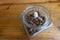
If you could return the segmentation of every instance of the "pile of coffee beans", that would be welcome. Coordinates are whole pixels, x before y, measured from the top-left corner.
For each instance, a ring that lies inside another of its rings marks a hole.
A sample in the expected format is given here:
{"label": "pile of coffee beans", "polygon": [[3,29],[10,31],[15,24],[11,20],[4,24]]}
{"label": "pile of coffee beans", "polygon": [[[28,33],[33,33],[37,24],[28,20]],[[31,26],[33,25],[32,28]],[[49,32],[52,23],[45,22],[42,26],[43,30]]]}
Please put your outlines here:
{"label": "pile of coffee beans", "polygon": [[[38,13],[38,17],[36,18],[34,18],[34,14],[35,13],[31,12],[26,15],[27,24],[28,23],[34,26],[41,26],[45,23],[45,19],[46,20],[44,16],[40,15],[42,14],[37,11]],[[41,19],[42,19],[42,20],[41,21]]]}
{"label": "pile of coffee beans", "polygon": [[31,36],[32,35],[37,32],[38,32],[38,30],[33,28],[29,28],[27,27],[28,32]]}

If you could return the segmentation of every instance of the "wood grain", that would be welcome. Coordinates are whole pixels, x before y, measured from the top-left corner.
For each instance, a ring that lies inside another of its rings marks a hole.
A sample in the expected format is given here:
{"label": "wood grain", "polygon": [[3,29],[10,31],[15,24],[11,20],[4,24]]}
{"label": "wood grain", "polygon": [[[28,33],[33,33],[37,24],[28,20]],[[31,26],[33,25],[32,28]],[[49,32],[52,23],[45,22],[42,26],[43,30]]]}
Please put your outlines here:
{"label": "wood grain", "polygon": [[[60,40],[60,29],[59,31],[60,23],[60,19],[59,21],[60,15],[60,5],[59,7],[60,3],[49,3],[41,4],[43,3],[39,4],[33,4],[19,5],[11,5],[8,10],[5,10],[7,8],[8,8],[9,5],[4,6],[0,6],[0,40]],[[21,19],[21,15],[24,9],[27,9],[25,8],[31,5],[40,5],[46,7],[44,8],[48,8],[46,9],[50,12],[51,16],[51,19],[54,25],[55,26],[51,26],[53,27],[46,29],[48,30],[45,30],[37,35],[33,38],[27,37],[27,35],[24,29],[24,27]],[[4,10],[3,10],[3,9],[4,9]]]}
{"label": "wood grain", "polygon": [[27,3],[38,2],[42,2],[53,1],[59,1],[57,0],[26,0],[28,1],[24,0],[0,0],[0,3]]}

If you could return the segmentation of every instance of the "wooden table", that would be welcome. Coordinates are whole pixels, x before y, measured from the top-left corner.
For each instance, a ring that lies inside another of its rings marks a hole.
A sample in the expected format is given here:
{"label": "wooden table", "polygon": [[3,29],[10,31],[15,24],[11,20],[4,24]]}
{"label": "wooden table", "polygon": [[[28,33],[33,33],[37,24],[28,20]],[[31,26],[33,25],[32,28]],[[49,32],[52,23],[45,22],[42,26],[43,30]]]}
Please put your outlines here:
{"label": "wooden table", "polygon": [[[13,3],[9,4],[11,3],[8,4],[10,5],[6,4],[1,5],[0,3],[0,40],[60,40],[60,3],[59,2],[57,3],[27,3],[25,4],[17,3],[11,4]],[[33,38],[27,37],[27,35],[24,29],[23,23],[22,23],[21,19],[21,15],[24,9],[27,9],[25,8],[31,5],[40,5],[46,7],[44,8],[48,8],[46,9],[50,12],[51,16],[51,20],[54,25],[52,27],[45,30],[37,35]]]}

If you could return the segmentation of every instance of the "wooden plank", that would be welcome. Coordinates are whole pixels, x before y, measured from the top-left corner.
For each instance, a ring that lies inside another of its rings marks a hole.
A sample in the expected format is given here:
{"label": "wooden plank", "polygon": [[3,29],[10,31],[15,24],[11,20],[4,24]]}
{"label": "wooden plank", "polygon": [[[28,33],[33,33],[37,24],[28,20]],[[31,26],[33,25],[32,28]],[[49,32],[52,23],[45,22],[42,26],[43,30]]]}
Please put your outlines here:
{"label": "wooden plank", "polygon": [[0,3],[27,3],[38,2],[42,2],[53,1],[58,1],[56,0],[26,0],[28,1],[24,0],[0,0]]}
{"label": "wooden plank", "polygon": [[[60,40],[60,19],[59,21],[60,17],[60,5],[59,7],[60,3],[47,3],[49,4],[46,3],[44,4],[33,4],[19,5],[12,5],[7,9],[9,10],[0,10],[0,39],[3,40],[38,40],[36,39],[41,40]],[[28,38],[25,32],[23,24],[22,25],[21,17],[20,17],[24,9],[27,9],[25,8],[31,5],[39,5],[43,6],[48,9],[51,15],[52,22],[53,22],[55,26],[53,26],[50,28],[46,30],[41,33],[40,33],[33,38]]]}
{"label": "wooden plank", "polygon": [[5,10],[9,7],[7,6],[0,6],[0,11]]}

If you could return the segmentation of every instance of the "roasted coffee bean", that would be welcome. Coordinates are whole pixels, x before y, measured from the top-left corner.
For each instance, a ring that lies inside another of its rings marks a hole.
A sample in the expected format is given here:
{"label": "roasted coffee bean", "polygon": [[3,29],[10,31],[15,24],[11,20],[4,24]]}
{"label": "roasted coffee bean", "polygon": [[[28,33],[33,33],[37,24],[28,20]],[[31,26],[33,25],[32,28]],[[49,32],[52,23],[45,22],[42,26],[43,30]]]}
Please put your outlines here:
{"label": "roasted coffee bean", "polygon": [[32,27],[30,30],[29,28],[29,33],[32,34],[34,33],[34,29]]}
{"label": "roasted coffee bean", "polygon": [[32,20],[31,22],[30,20],[30,24],[33,24]]}
{"label": "roasted coffee bean", "polygon": [[31,13],[30,16],[30,17],[34,17]]}
{"label": "roasted coffee bean", "polygon": [[37,23],[39,19],[36,18],[35,20]]}

